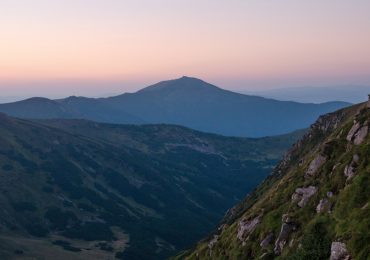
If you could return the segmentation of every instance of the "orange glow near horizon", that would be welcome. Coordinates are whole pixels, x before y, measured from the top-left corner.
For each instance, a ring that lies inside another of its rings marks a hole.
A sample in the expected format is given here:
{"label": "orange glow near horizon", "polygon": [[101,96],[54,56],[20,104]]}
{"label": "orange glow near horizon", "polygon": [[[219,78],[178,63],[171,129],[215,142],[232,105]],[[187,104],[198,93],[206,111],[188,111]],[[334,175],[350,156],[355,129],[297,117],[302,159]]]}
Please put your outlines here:
{"label": "orange glow near horizon", "polygon": [[196,76],[217,81],[240,80],[271,81],[278,78],[281,84],[298,78],[297,84],[305,84],[304,80],[327,81],[337,84],[354,80],[364,84],[370,84],[370,3],[366,1],[314,1],[300,4],[288,0],[271,3],[259,1],[187,1],[131,1],[82,1],[63,1],[30,0],[26,1],[6,1],[0,4],[0,81],[16,81],[61,79],[122,80],[137,81],[171,78],[182,75]]}

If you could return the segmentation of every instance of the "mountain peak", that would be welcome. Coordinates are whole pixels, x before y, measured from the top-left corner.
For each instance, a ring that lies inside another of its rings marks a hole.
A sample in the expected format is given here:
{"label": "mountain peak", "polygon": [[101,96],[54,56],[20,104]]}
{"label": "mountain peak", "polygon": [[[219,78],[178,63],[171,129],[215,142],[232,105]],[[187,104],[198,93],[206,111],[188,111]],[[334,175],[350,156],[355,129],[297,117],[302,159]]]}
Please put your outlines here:
{"label": "mountain peak", "polygon": [[138,91],[138,93],[150,92],[159,91],[163,92],[164,91],[172,91],[187,90],[185,91],[193,90],[206,89],[204,88],[213,89],[219,89],[219,88],[200,79],[193,77],[186,76],[182,76],[182,77],[175,79],[163,81],[160,82],[145,88]]}

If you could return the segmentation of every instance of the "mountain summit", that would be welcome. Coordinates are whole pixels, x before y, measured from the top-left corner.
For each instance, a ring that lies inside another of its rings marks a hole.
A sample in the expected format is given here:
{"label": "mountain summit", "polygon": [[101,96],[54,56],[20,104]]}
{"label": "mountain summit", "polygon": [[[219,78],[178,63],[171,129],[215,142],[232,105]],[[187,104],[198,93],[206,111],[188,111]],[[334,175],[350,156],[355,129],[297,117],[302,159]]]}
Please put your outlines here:
{"label": "mountain summit", "polygon": [[317,117],[328,112],[331,112],[350,104],[342,102],[331,102],[320,104],[305,104],[294,102],[280,101],[254,96],[240,94],[222,89],[199,79],[188,77],[184,77],[174,80],[163,81],[133,93],[127,93],[113,97],[96,99],[90,98],[76,97],[58,100],[34,99],[31,104],[28,100],[0,105],[0,111],[16,117],[27,118],[72,118],[87,119],[101,122],[125,124],[152,124],[161,123],[181,125],[205,132],[215,133],[229,136],[258,137],[283,134],[299,129],[305,128],[315,121]]}
{"label": "mountain summit", "polygon": [[138,93],[153,92],[151,91],[168,92],[179,91],[183,92],[188,91],[192,91],[213,90],[217,90],[215,89],[221,90],[221,89],[202,80],[197,78],[185,76],[182,77],[177,79],[171,80],[163,81],[142,89],[137,92]]}

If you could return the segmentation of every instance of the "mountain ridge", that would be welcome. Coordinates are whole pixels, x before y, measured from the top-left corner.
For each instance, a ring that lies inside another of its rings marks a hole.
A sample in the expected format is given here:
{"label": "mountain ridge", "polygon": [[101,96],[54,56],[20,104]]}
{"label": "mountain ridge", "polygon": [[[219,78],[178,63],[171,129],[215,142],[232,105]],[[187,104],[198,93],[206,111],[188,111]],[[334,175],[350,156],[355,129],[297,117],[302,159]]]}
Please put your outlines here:
{"label": "mountain ridge", "polygon": [[59,118],[67,118],[86,119],[106,123],[133,124],[154,124],[161,123],[181,125],[197,130],[229,136],[252,137],[258,137],[288,133],[298,129],[306,128],[320,115],[349,105],[348,103],[334,102],[319,104],[307,104],[285,101],[280,101],[254,96],[243,95],[219,88],[199,79],[188,77],[157,83],[134,93],[129,93],[107,98],[96,98],[72,97],[50,101],[43,99],[33,99],[37,104],[29,104],[29,101],[22,101],[14,103],[0,104],[0,111],[16,117],[44,119]]}

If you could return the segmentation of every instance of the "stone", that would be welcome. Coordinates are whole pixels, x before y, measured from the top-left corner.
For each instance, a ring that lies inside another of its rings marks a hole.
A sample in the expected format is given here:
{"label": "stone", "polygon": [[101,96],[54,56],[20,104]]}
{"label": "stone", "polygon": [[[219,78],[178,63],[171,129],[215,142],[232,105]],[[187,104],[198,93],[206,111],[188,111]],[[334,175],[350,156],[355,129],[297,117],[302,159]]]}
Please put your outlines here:
{"label": "stone", "polygon": [[327,197],[330,198],[333,196],[333,192],[329,191],[328,193],[327,191]]}
{"label": "stone", "polygon": [[344,174],[347,178],[347,180],[348,180],[354,177],[357,165],[358,165],[360,157],[359,159],[359,156],[356,154],[355,154],[350,164],[346,166],[344,170]]}
{"label": "stone", "polygon": [[305,177],[307,177],[314,176],[319,168],[326,162],[326,157],[324,155],[320,154],[319,154],[312,160],[306,172]]}
{"label": "stone", "polygon": [[354,140],[353,141],[355,145],[359,145],[364,141],[368,134],[368,127],[367,125],[362,127],[361,127],[357,132],[354,137]]}
{"label": "stone", "polygon": [[239,240],[244,241],[249,234],[253,232],[256,227],[261,221],[262,215],[260,215],[251,220],[248,220],[244,219],[239,222],[237,237]]}
{"label": "stone", "polygon": [[297,188],[295,192],[292,196],[292,201],[294,202],[298,202],[297,205],[302,208],[306,205],[311,197],[317,192],[317,188],[314,186],[310,186],[306,188]]}
{"label": "stone", "polygon": [[340,242],[332,242],[331,247],[331,249],[330,260],[343,260],[350,259],[350,256],[348,252],[345,244]]}
{"label": "stone", "polygon": [[323,199],[322,198],[316,208],[316,212],[319,213],[321,213],[325,211],[326,210],[328,210],[329,206],[329,200],[326,198]]}
{"label": "stone", "polygon": [[270,245],[274,238],[274,234],[273,233],[269,233],[261,242],[260,244],[261,248],[266,248]]}
{"label": "stone", "polygon": [[290,235],[295,229],[296,228],[294,223],[283,223],[278,237],[276,241],[275,242],[274,252],[276,255],[280,255],[284,247],[288,240]]}
{"label": "stone", "polygon": [[214,235],[213,239],[208,243],[209,252],[209,256],[212,256],[212,250],[214,246],[218,241],[219,236],[218,235]]}
{"label": "stone", "polygon": [[346,139],[348,141],[352,141],[353,138],[355,134],[360,128],[360,123],[358,122],[354,122],[354,124],[348,133]]}
{"label": "stone", "polygon": [[355,169],[352,165],[351,163],[351,165],[347,165],[344,170],[344,175],[348,178],[346,179],[351,179],[355,174]]}

